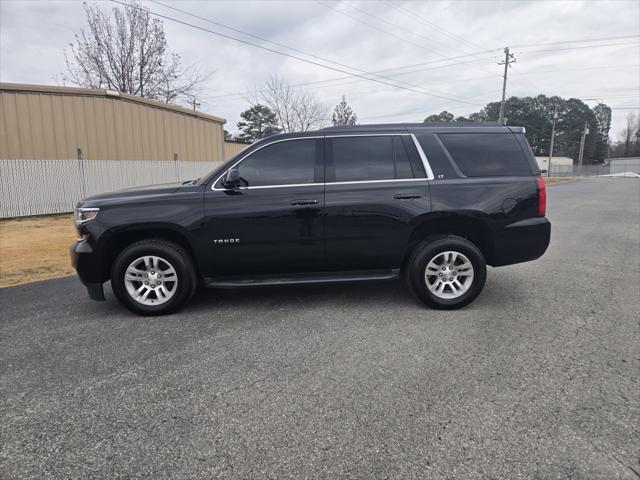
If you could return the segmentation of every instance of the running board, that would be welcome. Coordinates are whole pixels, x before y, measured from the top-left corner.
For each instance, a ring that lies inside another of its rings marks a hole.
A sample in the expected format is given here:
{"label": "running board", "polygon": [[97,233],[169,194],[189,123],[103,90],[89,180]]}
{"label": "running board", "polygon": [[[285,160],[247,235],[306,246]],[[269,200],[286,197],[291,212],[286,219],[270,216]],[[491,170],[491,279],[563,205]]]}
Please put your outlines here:
{"label": "running board", "polygon": [[221,288],[232,288],[275,285],[308,284],[335,283],[369,281],[380,281],[395,280],[399,278],[400,269],[391,269],[387,270],[372,270],[340,272],[324,272],[297,274],[263,275],[255,276],[232,276],[209,278],[205,278],[205,283],[207,287]]}

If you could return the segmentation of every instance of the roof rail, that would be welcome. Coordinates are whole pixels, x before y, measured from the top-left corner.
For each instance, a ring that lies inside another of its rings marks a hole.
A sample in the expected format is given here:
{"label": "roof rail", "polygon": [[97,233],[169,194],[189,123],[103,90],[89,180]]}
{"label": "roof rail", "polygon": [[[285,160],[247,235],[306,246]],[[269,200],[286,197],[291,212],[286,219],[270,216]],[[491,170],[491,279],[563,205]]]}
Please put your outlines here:
{"label": "roof rail", "polygon": [[502,126],[497,122],[452,122],[450,123],[446,122],[430,123],[401,123],[379,124],[366,124],[343,126],[333,126],[320,129],[321,132],[339,132],[357,130],[395,129],[412,128],[428,128],[439,127],[454,128],[458,127],[462,128],[485,127],[491,127]]}

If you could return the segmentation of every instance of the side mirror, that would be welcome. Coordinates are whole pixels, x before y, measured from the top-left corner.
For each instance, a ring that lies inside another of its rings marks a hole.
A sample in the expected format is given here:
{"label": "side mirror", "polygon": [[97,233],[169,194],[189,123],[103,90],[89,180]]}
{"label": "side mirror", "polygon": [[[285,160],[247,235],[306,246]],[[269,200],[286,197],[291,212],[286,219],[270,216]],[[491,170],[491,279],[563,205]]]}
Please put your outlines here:
{"label": "side mirror", "polygon": [[226,174],[223,180],[222,184],[224,188],[229,189],[234,189],[239,187],[241,182],[241,177],[238,170],[232,167]]}

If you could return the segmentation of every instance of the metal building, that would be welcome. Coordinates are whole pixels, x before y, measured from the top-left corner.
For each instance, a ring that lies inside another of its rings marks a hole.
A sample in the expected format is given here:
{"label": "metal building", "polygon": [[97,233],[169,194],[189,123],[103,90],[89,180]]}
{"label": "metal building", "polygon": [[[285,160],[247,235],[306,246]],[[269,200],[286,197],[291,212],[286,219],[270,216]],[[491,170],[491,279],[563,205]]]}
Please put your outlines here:
{"label": "metal building", "polygon": [[225,119],[152,100],[115,91],[51,86],[0,83],[0,159],[26,160],[39,159],[77,159],[79,149],[84,160],[183,160],[219,162],[225,159],[223,127]]}
{"label": "metal building", "polygon": [[79,200],[93,194],[141,185],[183,181],[197,178],[205,174],[225,159],[223,118],[127,94],[106,90],[0,83],[0,218],[70,212]]}
{"label": "metal building", "polygon": [[228,159],[236,155],[242,151],[250,145],[250,143],[239,142],[235,141],[224,141],[224,147],[225,159]]}

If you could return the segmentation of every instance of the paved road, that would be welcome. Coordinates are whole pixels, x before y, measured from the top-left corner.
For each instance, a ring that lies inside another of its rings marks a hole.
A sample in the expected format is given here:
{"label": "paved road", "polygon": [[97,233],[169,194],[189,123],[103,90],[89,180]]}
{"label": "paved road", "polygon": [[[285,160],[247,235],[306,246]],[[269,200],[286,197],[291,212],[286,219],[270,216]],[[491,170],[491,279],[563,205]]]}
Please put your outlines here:
{"label": "paved road", "polygon": [[491,270],[484,293],[472,306],[457,312],[433,312],[418,305],[399,283],[262,289],[249,291],[210,291],[200,295],[184,313],[162,318],[138,318],[124,311],[110,295],[107,303],[90,302],[76,280],[69,278],[1,290],[1,341],[0,478],[383,478],[539,478],[604,479],[638,478],[640,441],[639,386],[640,182],[630,179],[598,179],[550,187],[550,217],[554,223],[552,245],[541,261]]}

